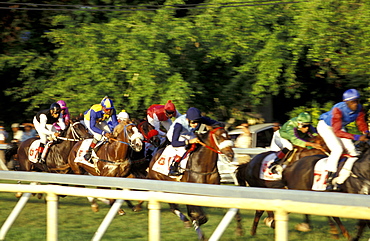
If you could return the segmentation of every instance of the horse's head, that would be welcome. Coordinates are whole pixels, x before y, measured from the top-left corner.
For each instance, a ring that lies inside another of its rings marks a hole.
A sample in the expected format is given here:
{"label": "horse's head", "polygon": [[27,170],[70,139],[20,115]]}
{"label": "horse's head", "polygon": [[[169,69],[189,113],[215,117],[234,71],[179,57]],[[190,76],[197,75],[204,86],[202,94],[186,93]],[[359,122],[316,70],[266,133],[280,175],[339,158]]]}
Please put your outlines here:
{"label": "horse's head", "polygon": [[233,148],[232,150],[233,144],[233,143],[230,137],[226,131],[223,127],[209,127],[207,133],[204,134],[207,135],[200,138],[202,142],[203,142],[215,151],[220,154],[224,154],[227,158],[229,161],[233,161],[234,155]]}
{"label": "horse's head", "polygon": [[87,129],[83,124],[78,121],[70,121],[69,125],[62,131],[61,136],[67,138],[71,140],[75,140],[75,141],[91,138],[92,135],[90,134],[89,133]]}
{"label": "horse's head", "polygon": [[122,120],[116,127],[113,134],[117,139],[119,141],[129,144],[129,145],[134,151],[138,152],[142,150],[144,137],[143,136],[138,130],[138,129],[134,123],[130,120]]}
{"label": "horse's head", "polygon": [[153,125],[152,125],[147,121],[143,121],[138,124],[138,128],[141,134],[144,136],[145,140],[146,141],[153,145],[154,147],[158,147],[161,143],[161,140],[158,134],[158,132]]}

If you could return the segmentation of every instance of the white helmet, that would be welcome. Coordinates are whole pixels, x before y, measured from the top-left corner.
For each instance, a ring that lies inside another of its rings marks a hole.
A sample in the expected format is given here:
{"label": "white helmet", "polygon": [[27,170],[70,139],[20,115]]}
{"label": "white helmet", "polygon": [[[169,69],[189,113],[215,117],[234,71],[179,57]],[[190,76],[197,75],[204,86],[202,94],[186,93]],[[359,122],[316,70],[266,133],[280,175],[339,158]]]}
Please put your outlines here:
{"label": "white helmet", "polygon": [[128,119],[129,119],[129,117],[128,113],[124,110],[123,110],[117,115],[117,119],[121,120]]}

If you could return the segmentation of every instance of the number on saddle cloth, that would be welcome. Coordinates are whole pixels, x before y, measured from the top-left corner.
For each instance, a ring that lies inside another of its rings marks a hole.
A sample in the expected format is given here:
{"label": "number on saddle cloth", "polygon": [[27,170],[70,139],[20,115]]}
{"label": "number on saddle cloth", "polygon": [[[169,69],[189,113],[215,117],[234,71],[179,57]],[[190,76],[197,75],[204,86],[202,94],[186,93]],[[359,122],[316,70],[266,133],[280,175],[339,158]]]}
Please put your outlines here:
{"label": "number on saddle cloth", "polygon": [[181,168],[186,168],[186,166],[189,155],[185,155],[187,152],[185,148],[186,147],[179,147],[175,148],[171,145],[170,145],[165,148],[165,149],[159,158],[157,159],[152,168],[152,170],[160,173],[166,175],[168,175],[170,165],[171,165],[174,160],[176,160],[181,159],[181,160],[180,164]]}

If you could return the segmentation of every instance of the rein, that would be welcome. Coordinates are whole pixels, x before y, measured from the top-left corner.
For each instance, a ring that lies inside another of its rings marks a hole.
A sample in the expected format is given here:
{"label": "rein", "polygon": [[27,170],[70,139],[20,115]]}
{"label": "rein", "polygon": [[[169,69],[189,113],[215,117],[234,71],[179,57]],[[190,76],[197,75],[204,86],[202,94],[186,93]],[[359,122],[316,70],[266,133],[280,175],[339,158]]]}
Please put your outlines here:
{"label": "rein", "polygon": [[57,137],[57,139],[69,141],[78,141],[82,139],[78,134],[74,127],[74,125],[78,124],[81,122],[76,122],[72,124],[70,128],[72,129],[72,133],[73,139],[64,137]]}
{"label": "rein", "polygon": [[[112,137],[108,138],[113,141],[117,141],[117,142],[125,144],[129,146],[131,146],[131,143],[126,142],[118,140],[119,139],[111,138]],[[128,136],[128,139],[130,139],[130,138],[127,133],[127,126],[134,125],[134,123],[131,123],[124,126],[124,137]]]}
{"label": "rein", "polygon": [[[217,150],[213,148],[210,146],[209,146],[202,142],[200,142],[198,143],[205,147],[209,149],[214,152],[219,153],[217,154],[221,154],[223,153],[219,150]],[[218,146],[214,139],[215,137],[214,138],[214,134],[218,129],[222,129],[222,127],[218,127],[216,128],[211,131],[210,130],[210,134],[211,134],[213,138],[210,140],[214,141],[212,142],[216,144],[216,146]]]}

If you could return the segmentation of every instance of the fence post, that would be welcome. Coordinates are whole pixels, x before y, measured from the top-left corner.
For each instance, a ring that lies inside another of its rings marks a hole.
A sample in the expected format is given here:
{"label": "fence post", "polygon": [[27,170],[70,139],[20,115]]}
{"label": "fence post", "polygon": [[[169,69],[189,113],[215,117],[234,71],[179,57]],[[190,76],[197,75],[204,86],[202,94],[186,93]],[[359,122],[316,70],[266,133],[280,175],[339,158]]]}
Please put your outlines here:
{"label": "fence post", "polygon": [[274,212],[275,226],[275,240],[278,241],[288,241],[288,214],[284,209],[280,208],[279,210],[275,210]]}
{"label": "fence post", "polygon": [[149,215],[148,219],[149,223],[148,225],[149,229],[149,241],[160,241],[160,204],[158,201],[154,200],[150,199],[152,200],[149,200],[148,208],[149,210]]}
{"label": "fence post", "polygon": [[47,205],[47,241],[57,241],[58,239],[58,196],[54,193],[48,192],[46,197]]}

